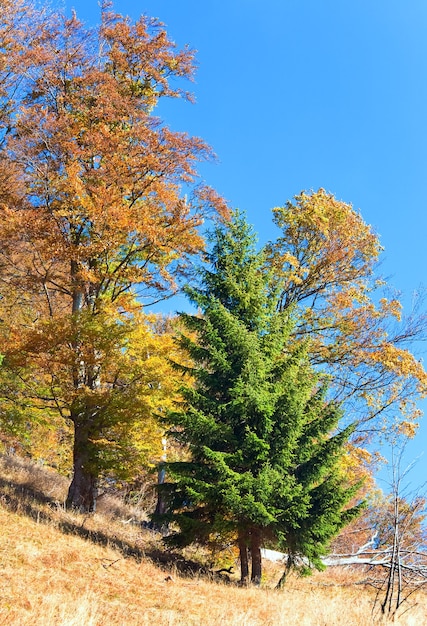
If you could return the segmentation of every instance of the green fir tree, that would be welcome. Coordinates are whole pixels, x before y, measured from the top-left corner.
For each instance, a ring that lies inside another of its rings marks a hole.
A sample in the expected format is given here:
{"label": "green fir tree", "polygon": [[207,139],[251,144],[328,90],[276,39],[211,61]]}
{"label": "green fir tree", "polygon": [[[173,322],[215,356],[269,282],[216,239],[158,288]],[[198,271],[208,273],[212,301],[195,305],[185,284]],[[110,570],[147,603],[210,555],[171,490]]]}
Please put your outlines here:
{"label": "green fir tree", "polygon": [[288,553],[288,566],[321,567],[321,556],[325,554],[329,540],[358,512],[358,507],[343,509],[358,489],[348,485],[340,473],[340,459],[353,427],[336,431],[342,413],[337,406],[327,401],[325,384],[309,363],[306,346],[290,339],[295,322],[289,312],[279,312],[277,305],[277,296],[270,291],[271,277],[265,266],[263,252],[257,252],[255,236],[242,214],[236,212],[227,227],[218,227],[211,237],[212,248],[208,256],[209,268],[201,269],[201,286],[188,289],[189,299],[199,308],[199,314],[180,314],[185,331],[178,340],[195,364],[182,370],[192,375],[182,388],[182,403],[168,417],[172,434],[189,449],[189,460],[168,464],[170,480],[161,487],[169,500],[169,513],[162,519],[174,522],[179,530],[167,537],[170,544],[208,543],[216,537],[228,538],[239,545],[242,583],[249,580],[249,565],[251,561],[251,582],[260,584],[262,571],[261,546],[267,544]]}

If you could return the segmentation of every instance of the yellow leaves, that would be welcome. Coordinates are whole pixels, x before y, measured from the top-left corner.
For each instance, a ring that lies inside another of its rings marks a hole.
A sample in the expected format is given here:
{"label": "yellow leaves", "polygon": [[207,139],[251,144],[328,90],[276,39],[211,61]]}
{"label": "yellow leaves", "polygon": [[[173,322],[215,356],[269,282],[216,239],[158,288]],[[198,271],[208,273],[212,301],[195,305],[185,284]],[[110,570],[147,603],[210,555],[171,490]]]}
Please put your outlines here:
{"label": "yellow leaves", "polygon": [[374,455],[365,448],[355,445],[351,443],[347,443],[345,447],[347,453],[343,455],[340,462],[340,469],[343,475],[347,480],[350,485],[360,481],[363,481],[362,492],[358,491],[358,498],[370,491],[374,488],[375,482],[373,477],[376,461]]}
{"label": "yellow leaves", "polygon": [[[163,427],[159,426],[158,416],[167,412],[177,397],[179,379],[171,364],[170,358],[179,362],[182,358],[173,337],[172,320],[166,320],[153,314],[145,316],[135,301],[133,307],[129,298],[127,304],[129,313],[118,313],[107,299],[104,307],[93,316],[88,310],[72,316],[65,315],[40,322],[25,330],[21,327],[11,334],[6,355],[7,366],[20,373],[20,380],[25,386],[24,392],[30,396],[32,404],[47,415],[52,411],[51,431],[46,430],[46,441],[53,441],[59,432],[63,419],[82,412],[92,416],[91,441],[103,458],[124,457],[121,471],[138,472],[142,466],[160,458]],[[36,436],[43,446],[43,430],[49,425],[34,428],[31,435],[36,443]],[[56,414],[59,408],[61,417]]]}
{"label": "yellow leaves", "polygon": [[[295,204],[289,202],[283,207],[273,209],[275,223],[282,229],[283,235],[276,243],[269,246],[269,254],[274,266],[286,274],[286,265],[292,266],[290,272],[295,275],[294,267],[304,268],[304,277],[297,271],[298,278],[303,278],[312,291],[340,288],[364,276],[369,275],[381,249],[380,242],[369,226],[365,224],[360,215],[353,210],[351,206],[335,199],[331,194],[327,194],[322,188],[310,194],[302,193],[295,197]],[[288,281],[292,286],[292,278]]]}
{"label": "yellow leaves", "polygon": [[[356,310],[361,308],[362,305],[370,306],[367,293],[361,286],[357,285],[358,286],[345,287],[339,291],[335,291],[327,296],[329,302],[334,311],[346,312],[347,316]],[[371,312],[373,312],[373,307],[371,307]]]}
{"label": "yellow leaves", "polygon": [[390,343],[384,342],[375,349],[367,353],[370,359],[374,362],[379,364],[386,369],[395,372],[398,376],[405,377],[414,377],[419,381],[421,388],[427,388],[427,375],[421,363],[409,352]]}
{"label": "yellow leaves", "polygon": [[381,310],[384,316],[389,315],[393,316],[396,320],[400,322],[402,317],[402,306],[400,302],[396,299],[389,300],[385,298],[380,298],[380,304]]}
{"label": "yellow leaves", "polygon": [[282,232],[277,241],[267,245],[267,263],[273,273],[275,287],[281,290],[280,307],[292,311],[297,321],[295,341],[309,340],[311,360],[331,374],[331,385],[336,397],[349,401],[350,410],[356,409],[360,421],[376,420],[376,427],[380,428],[380,416],[394,416],[398,412],[406,432],[411,432],[417,418],[416,399],[427,391],[427,376],[422,365],[409,351],[398,346],[405,337],[413,338],[413,327],[406,326],[402,316],[402,306],[397,298],[379,297],[378,291],[385,287],[385,281],[375,279],[374,269],[382,248],[378,237],[351,205],[341,202],[322,188],[315,192],[302,192],[284,206],[273,209],[274,221]]}
{"label": "yellow leaves", "polygon": [[48,413],[44,410],[45,419],[39,422],[35,416],[30,420],[28,414],[26,427],[28,436],[28,440],[21,443],[28,454],[30,454],[32,459],[39,462],[54,468],[62,474],[69,475],[72,465],[72,430],[69,423],[65,421],[57,414],[52,411]]}
{"label": "yellow leaves", "polygon": [[[397,425],[396,430],[397,434],[401,435],[407,438],[412,438],[416,435],[419,425],[414,421],[404,420],[400,420]],[[420,413],[416,416],[419,417]]]}

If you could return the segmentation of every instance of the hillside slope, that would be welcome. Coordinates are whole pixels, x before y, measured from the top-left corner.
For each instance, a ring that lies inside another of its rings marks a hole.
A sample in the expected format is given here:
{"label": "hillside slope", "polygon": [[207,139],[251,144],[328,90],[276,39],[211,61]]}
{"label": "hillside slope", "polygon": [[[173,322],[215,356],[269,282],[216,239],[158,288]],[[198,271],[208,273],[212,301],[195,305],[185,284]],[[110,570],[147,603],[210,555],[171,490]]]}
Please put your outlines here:
{"label": "hillside slope", "polygon": [[[152,626],[190,626],[194,625],[261,626],[271,625],[314,626],[361,626],[372,624],[371,614],[373,595],[368,589],[354,585],[349,575],[320,575],[307,580],[292,579],[283,592],[266,589],[240,588],[233,584],[215,583],[200,575],[181,577],[177,572],[183,561],[175,563],[175,569],[169,570],[154,563],[153,558],[160,559],[158,538],[134,525],[124,523],[116,512],[116,520],[105,513],[88,516],[71,515],[63,510],[56,499],[64,485],[57,476],[20,462],[1,459],[0,467],[0,626]],[[424,623],[425,610],[419,606],[405,615],[400,624]],[[168,566],[173,568],[171,555],[163,555],[171,562]]]}

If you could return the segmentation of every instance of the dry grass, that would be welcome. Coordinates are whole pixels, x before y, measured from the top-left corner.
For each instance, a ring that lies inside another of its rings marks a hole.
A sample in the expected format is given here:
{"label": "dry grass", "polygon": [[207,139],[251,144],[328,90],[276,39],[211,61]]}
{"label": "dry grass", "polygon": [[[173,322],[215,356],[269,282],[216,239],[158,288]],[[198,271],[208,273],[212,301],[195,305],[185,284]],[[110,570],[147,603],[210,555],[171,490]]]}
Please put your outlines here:
{"label": "dry grass", "polygon": [[[282,593],[266,588],[259,589],[245,588],[212,582],[200,575],[182,577],[176,572],[187,562],[163,554],[172,570],[165,570],[152,560],[161,557],[157,537],[135,525],[122,523],[119,512],[130,513],[114,505],[115,516],[107,516],[105,512],[90,516],[73,515],[63,510],[61,504],[67,484],[56,475],[26,463],[4,459],[0,465],[0,626],[146,626],[150,625],[169,626],[215,625],[240,626],[352,626],[363,626],[374,623],[371,616],[373,591],[356,584],[355,573],[334,571],[305,580],[291,579]],[[425,602],[410,610],[398,623],[404,626],[426,623],[427,606]],[[266,582],[278,579],[277,566],[269,565],[266,569]]]}

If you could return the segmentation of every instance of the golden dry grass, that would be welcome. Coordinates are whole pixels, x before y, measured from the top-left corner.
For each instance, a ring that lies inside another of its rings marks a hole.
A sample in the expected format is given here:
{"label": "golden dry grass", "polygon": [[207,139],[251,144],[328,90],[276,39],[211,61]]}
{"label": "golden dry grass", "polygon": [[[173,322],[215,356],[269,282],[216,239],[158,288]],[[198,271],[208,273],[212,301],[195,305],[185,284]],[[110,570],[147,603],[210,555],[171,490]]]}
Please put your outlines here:
{"label": "golden dry grass", "polygon": [[[318,575],[306,580],[291,579],[284,590],[244,588],[209,581],[201,576],[181,577],[177,572],[163,569],[147,557],[158,547],[158,538],[134,525],[122,523],[119,518],[101,513],[86,517],[68,513],[58,504],[67,485],[54,474],[27,464],[2,460],[0,469],[0,626],[194,626],[198,625],[257,626],[363,626],[374,623],[371,613],[374,596],[372,590],[356,584],[357,578],[349,571]],[[397,622],[403,626],[420,625],[427,622],[427,604],[420,604]],[[280,576],[277,566],[269,565],[266,569],[267,585]]]}

